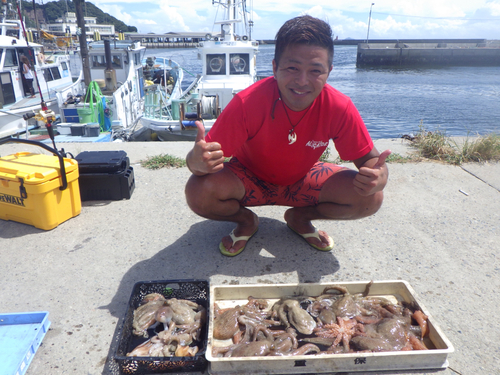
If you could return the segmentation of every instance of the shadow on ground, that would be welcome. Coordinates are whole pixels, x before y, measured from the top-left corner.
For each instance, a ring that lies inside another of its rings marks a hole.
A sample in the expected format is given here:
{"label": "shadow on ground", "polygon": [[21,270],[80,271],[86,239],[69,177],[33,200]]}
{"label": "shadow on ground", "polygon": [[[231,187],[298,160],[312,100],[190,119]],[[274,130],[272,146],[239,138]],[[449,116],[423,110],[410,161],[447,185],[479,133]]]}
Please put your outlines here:
{"label": "shadow on ground", "polygon": [[216,276],[219,284],[239,284],[238,278],[258,278],[255,282],[260,284],[281,283],[280,276],[296,273],[299,283],[310,283],[319,282],[323,275],[334,275],[340,268],[339,263],[332,252],[320,252],[309,246],[295,234],[281,221],[268,218],[260,218],[260,229],[248,244],[244,252],[233,258],[222,256],[216,247],[224,233],[229,233],[235,224],[224,223],[207,220],[193,224],[187,232],[173,243],[157,253],[151,258],[135,264],[125,273],[113,298],[109,304],[99,308],[109,310],[112,315],[120,319],[112,342],[103,374],[110,374],[109,366],[117,346],[121,318],[125,315],[131,292],[135,283],[142,281],[165,280],[210,279]]}

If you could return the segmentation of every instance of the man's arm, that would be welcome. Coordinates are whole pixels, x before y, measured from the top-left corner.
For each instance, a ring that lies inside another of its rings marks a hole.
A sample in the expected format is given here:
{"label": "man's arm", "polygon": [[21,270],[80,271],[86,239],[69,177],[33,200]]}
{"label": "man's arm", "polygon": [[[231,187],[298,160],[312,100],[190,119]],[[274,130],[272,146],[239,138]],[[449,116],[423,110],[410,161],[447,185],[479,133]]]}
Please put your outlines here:
{"label": "man's arm", "polygon": [[386,150],[381,155],[375,147],[374,147],[369,153],[362,157],[353,161],[359,171],[354,180],[355,191],[362,196],[368,196],[384,189],[388,179],[388,169],[385,160],[391,154],[391,150]]}
{"label": "man's arm", "polygon": [[207,143],[205,140],[205,129],[201,121],[196,121],[195,123],[198,129],[197,135],[193,149],[190,150],[186,158],[186,163],[189,169],[194,175],[201,176],[212,173],[215,173],[219,171],[223,168],[224,156],[220,144],[216,142]]}

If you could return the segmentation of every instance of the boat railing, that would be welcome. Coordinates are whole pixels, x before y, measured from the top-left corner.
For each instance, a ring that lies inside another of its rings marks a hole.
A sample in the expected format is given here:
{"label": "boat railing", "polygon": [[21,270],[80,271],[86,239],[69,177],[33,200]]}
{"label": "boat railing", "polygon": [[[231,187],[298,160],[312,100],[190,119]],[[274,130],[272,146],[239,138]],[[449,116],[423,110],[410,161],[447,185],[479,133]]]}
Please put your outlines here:
{"label": "boat railing", "polygon": [[199,74],[198,74],[191,84],[181,93],[180,98],[181,99],[187,99],[188,95],[189,97],[193,91],[196,90],[199,84],[201,79],[201,75]]}
{"label": "boat railing", "polygon": [[65,103],[70,96],[76,96],[84,91],[83,72],[81,70],[78,79],[71,85],[63,89],[59,90],[55,90],[55,97],[56,95],[58,105],[60,109],[65,107]]}
{"label": "boat railing", "polygon": [[160,85],[155,84],[150,86],[146,87],[145,91],[144,102],[144,116],[149,118],[158,119],[172,119],[172,114],[170,108],[171,99],[169,95],[162,89]]}
{"label": "boat railing", "polygon": [[115,112],[124,114],[124,117],[119,119],[123,128],[128,129],[134,128],[143,114],[144,99],[140,97],[138,83],[138,75],[133,61],[130,61],[129,71],[126,83],[122,85],[114,92],[112,101]]}

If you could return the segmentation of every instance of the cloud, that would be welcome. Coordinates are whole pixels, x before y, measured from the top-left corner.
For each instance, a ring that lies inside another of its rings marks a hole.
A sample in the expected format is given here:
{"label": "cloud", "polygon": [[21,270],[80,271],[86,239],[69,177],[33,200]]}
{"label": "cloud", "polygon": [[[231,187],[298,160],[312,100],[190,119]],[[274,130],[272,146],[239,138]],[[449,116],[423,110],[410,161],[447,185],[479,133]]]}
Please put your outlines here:
{"label": "cloud", "polygon": [[157,25],[156,21],[148,19],[137,19],[134,21],[141,25]]}
{"label": "cloud", "polygon": [[131,24],[134,20],[134,18],[128,13],[123,11],[123,7],[118,5],[110,4],[102,4],[101,6],[97,5],[102,11],[109,14],[125,23],[127,25],[131,25]]}
{"label": "cloud", "polygon": [[[482,38],[497,39],[500,34],[500,0],[413,0],[377,0],[372,8],[372,16],[370,26],[370,38]],[[301,0],[287,0],[286,5],[280,0],[253,0],[253,9],[247,4],[254,25],[252,36],[258,39],[272,39],[285,21],[304,13],[329,21],[335,35],[342,39],[348,37],[359,39],[365,39],[367,33],[368,17],[371,2],[354,2],[350,0],[316,0],[312,3]],[[189,31],[210,32],[215,30],[213,24],[218,8],[206,0],[190,0],[189,5],[169,0],[157,0],[142,2],[135,0],[97,0],[95,3],[98,7],[129,25],[137,26],[141,33],[153,32],[160,33],[171,31]],[[219,20],[222,11],[218,11]]]}

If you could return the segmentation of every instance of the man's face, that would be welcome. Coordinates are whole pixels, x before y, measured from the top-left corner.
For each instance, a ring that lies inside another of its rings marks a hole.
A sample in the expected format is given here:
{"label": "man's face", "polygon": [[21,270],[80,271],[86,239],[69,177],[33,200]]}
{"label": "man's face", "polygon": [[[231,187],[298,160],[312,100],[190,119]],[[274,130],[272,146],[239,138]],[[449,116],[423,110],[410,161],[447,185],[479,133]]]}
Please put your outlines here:
{"label": "man's face", "polygon": [[332,68],[328,63],[328,53],[327,49],[320,47],[297,44],[288,46],[281,55],[279,67],[273,59],[273,71],[274,75],[277,80],[282,99],[289,108],[295,111],[300,111],[306,109],[315,99],[320,93],[326,83],[327,79]]}

